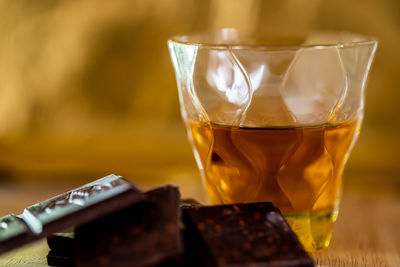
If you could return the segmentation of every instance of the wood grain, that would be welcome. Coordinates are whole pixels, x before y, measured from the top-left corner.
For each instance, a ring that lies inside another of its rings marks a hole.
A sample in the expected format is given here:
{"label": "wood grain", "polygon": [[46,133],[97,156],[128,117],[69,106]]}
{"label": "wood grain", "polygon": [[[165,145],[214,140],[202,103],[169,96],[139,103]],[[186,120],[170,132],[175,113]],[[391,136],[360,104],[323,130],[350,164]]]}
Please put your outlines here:
{"label": "wood grain", "polygon": [[9,267],[19,266],[24,267],[34,267],[47,266],[47,261],[46,256],[49,250],[47,244],[45,240],[41,240],[41,241],[31,244],[13,251],[1,256],[0,259],[0,266]]}
{"label": "wood grain", "polygon": [[325,251],[319,254],[314,255],[316,262],[321,266],[400,266],[400,258],[399,254],[400,244],[400,197],[397,195],[378,195],[369,193],[351,192],[345,192],[340,210],[340,214],[333,233],[333,238],[330,247]]}

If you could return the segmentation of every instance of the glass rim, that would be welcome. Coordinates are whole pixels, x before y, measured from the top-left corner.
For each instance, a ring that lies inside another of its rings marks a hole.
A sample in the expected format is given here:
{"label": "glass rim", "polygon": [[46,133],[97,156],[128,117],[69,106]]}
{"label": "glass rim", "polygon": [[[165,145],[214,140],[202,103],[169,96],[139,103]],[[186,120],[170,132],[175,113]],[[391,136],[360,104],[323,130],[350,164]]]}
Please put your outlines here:
{"label": "glass rim", "polygon": [[[350,37],[350,40],[339,40],[332,42],[327,42],[317,41],[313,42],[296,44],[269,44],[261,40],[245,37],[248,39],[239,40],[239,42],[219,41],[201,41],[201,39],[206,39],[212,36],[215,36],[225,30],[231,30],[236,31],[233,29],[222,29],[217,32],[206,32],[183,35],[177,35],[169,38],[168,43],[174,43],[208,49],[221,50],[255,50],[278,51],[287,51],[303,49],[311,49],[344,48],[359,47],[373,45],[377,45],[378,42],[376,38],[361,34],[345,31],[321,31],[311,32],[309,36],[319,37],[321,36],[328,35],[340,37]],[[278,36],[277,40],[279,40]]]}

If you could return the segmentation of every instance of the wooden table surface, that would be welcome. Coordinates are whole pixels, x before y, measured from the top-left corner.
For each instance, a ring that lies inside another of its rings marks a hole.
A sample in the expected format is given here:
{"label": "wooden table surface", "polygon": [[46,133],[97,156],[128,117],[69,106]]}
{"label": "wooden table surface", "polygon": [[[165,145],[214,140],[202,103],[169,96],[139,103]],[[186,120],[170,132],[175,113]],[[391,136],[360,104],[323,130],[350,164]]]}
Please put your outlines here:
{"label": "wooden table surface", "polygon": [[[363,190],[345,189],[339,217],[335,227],[331,244],[327,250],[313,256],[318,266],[400,266],[400,195],[395,193],[373,193]],[[75,187],[75,185],[65,185],[61,184],[55,185],[23,185],[0,185],[0,216],[12,213],[19,214],[24,207]],[[46,255],[48,250],[45,239],[0,256],[0,266],[46,266]]]}

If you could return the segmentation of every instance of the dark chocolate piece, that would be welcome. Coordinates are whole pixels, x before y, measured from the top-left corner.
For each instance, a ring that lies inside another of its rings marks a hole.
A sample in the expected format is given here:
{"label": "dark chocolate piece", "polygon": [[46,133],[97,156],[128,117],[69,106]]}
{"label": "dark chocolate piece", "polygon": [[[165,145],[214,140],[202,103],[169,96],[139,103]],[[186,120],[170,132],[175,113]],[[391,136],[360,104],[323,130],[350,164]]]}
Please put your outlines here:
{"label": "dark chocolate piece", "polygon": [[59,254],[59,253],[52,250],[50,250],[47,256],[47,262],[49,266],[53,266],[66,267],[73,266],[73,262],[72,257],[71,255],[65,255]]}
{"label": "dark chocolate piece", "polygon": [[49,248],[52,252],[53,255],[59,255],[70,256],[70,257],[73,255],[76,244],[75,243],[76,241],[74,237],[75,237],[75,233],[72,231],[68,231],[70,232],[65,232],[55,233],[48,236],[47,237],[47,241]]}
{"label": "dark chocolate piece", "polygon": [[202,263],[198,261],[192,262],[192,266],[314,266],[313,261],[303,248],[294,232],[291,229],[278,210],[269,202],[263,203],[255,203],[187,208],[182,210],[183,214],[183,220],[186,227],[185,232],[185,240],[196,254],[198,259],[202,259]]}
{"label": "dark chocolate piece", "polygon": [[[50,258],[52,263],[58,263],[57,266],[65,266],[62,264],[64,261],[71,265],[71,257],[73,256],[76,245],[75,233],[71,230],[72,231],[66,232],[56,233],[52,234],[47,237],[47,242],[49,246],[50,250],[48,257],[48,259]],[[188,198],[183,200],[182,198],[180,206],[182,208],[190,208],[202,206],[199,202],[193,199]],[[81,229],[81,234],[82,234],[81,238],[87,236],[89,233],[82,233],[84,230]],[[162,263],[166,266],[170,266],[170,262],[166,261]],[[48,261],[49,266],[51,261]],[[66,262],[65,258],[68,258]]]}
{"label": "dark chocolate piece", "polygon": [[116,211],[126,208],[134,203],[142,201],[145,197],[137,188],[120,176],[110,175],[68,192],[34,205],[25,209],[23,214],[17,217],[10,215],[2,218],[0,234],[0,254],[22,245],[41,238],[55,232],[82,225]]}
{"label": "dark chocolate piece", "polygon": [[142,202],[108,216],[76,229],[75,235],[77,248],[74,258],[76,266],[150,266],[164,264],[168,261],[170,263],[179,264],[179,256],[183,251],[183,247],[179,225],[180,217],[180,195],[177,187],[167,185],[146,193],[146,197],[147,201]]}
{"label": "dark chocolate piece", "polygon": [[33,240],[34,236],[29,230],[23,220],[17,217],[13,214],[11,214],[0,218],[0,254],[15,248],[28,242]]}
{"label": "dark chocolate piece", "polygon": [[65,232],[55,233],[47,236],[47,242],[50,250],[47,256],[47,262],[49,266],[73,266],[73,261],[72,257],[73,257],[76,245],[75,233],[72,231]]}
{"label": "dark chocolate piece", "polygon": [[40,236],[43,232],[47,234],[60,231],[70,227],[79,226],[113,212],[118,209],[122,209],[144,198],[140,191],[122,177],[114,175],[110,175],[86,185],[29,207],[25,209],[23,214],[18,217],[23,219],[33,233]]}

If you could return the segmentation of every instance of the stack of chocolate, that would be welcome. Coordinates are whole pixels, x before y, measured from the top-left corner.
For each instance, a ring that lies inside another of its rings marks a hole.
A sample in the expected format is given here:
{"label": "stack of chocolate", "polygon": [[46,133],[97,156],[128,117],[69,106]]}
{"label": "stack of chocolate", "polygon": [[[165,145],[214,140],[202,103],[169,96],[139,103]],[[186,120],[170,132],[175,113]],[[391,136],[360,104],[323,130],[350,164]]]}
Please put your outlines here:
{"label": "stack of chocolate", "polygon": [[0,254],[46,236],[50,250],[47,257],[49,266],[270,266],[314,266],[313,261],[300,244],[296,236],[278,210],[269,202],[212,206],[202,206],[194,201],[181,201],[178,187],[168,185],[146,192],[142,192],[120,176],[111,175],[84,186],[27,208],[20,216],[8,215],[0,219]]}

